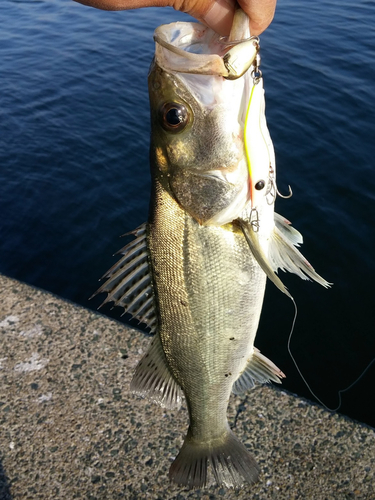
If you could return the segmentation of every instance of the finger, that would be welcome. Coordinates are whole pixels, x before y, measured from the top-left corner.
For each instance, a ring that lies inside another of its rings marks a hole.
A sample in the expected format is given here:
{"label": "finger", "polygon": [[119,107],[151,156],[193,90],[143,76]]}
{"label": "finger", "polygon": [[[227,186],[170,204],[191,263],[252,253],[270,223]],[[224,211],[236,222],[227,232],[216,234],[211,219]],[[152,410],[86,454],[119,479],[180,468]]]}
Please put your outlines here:
{"label": "finger", "polygon": [[252,35],[256,36],[262,33],[271,23],[273,19],[275,13],[276,5],[276,0],[239,0],[238,2],[241,7],[248,15],[250,19],[250,30]]}
{"label": "finger", "polygon": [[103,10],[125,10],[136,9],[144,7],[156,7],[173,6],[174,0],[73,0],[77,2],[85,5]]}
{"label": "finger", "polygon": [[[194,4],[193,8],[189,8],[187,12],[198,19],[218,33],[222,35],[228,35],[232,25],[236,2],[231,0],[215,0],[217,1],[183,2],[186,4]],[[239,0],[238,3],[250,18],[250,30],[252,35],[258,35],[266,29],[272,21],[274,16],[276,5],[276,0]]]}
{"label": "finger", "polygon": [[234,0],[216,0],[214,1],[208,1],[196,2],[194,6],[187,11],[191,15],[221,35],[229,35],[233,21],[236,1]]}
{"label": "finger", "polygon": [[[205,24],[221,35],[228,35],[232,25],[236,2],[235,0],[75,0],[83,4],[105,10],[116,10],[131,9],[154,6],[171,6],[178,10],[189,14]],[[237,0],[242,8],[248,15],[250,19],[250,27],[252,35],[258,35],[268,27],[272,20],[274,15],[276,4],[276,0]]]}

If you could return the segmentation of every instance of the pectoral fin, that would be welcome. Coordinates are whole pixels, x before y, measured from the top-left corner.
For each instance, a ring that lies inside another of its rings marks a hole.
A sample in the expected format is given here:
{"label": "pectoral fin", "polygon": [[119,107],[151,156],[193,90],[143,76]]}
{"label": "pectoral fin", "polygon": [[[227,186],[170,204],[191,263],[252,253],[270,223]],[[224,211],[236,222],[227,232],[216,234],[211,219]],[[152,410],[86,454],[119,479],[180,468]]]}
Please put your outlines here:
{"label": "pectoral fin", "polygon": [[131,382],[130,388],[134,393],[148,398],[162,406],[169,409],[178,408],[181,406],[182,396],[182,391],[170,372],[161,342],[159,334],[156,334],[152,340],[149,349],[138,364]]}
{"label": "pectoral fin", "polygon": [[245,369],[237,380],[234,382],[232,390],[234,394],[242,394],[254,387],[256,381],[262,384],[272,382],[281,383],[281,379],[285,378],[285,374],[271,361],[266,356],[262,355],[258,349],[254,347],[254,351]]}

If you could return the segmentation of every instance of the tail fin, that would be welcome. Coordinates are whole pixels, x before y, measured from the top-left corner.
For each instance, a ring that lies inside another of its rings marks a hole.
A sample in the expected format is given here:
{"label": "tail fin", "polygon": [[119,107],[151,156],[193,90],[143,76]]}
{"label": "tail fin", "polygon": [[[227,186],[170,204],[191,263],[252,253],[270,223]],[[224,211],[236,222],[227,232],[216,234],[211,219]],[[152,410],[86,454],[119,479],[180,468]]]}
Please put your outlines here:
{"label": "tail fin", "polygon": [[223,485],[227,487],[239,487],[246,483],[253,483],[258,479],[259,471],[260,470],[255,460],[246,448],[230,430],[224,437],[214,443],[200,442],[193,439],[191,432],[190,427],[182,447],[178,455],[170,468],[169,475],[170,480],[178,484],[193,488],[203,487],[207,485],[207,474],[208,462],[210,463],[214,477],[218,485]]}

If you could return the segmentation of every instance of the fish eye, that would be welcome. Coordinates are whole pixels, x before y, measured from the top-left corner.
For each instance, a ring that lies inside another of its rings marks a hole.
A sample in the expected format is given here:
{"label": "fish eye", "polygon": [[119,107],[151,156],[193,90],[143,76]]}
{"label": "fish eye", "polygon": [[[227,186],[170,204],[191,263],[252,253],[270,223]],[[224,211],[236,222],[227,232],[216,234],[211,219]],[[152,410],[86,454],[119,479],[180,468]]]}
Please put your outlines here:
{"label": "fish eye", "polygon": [[265,186],[265,181],[263,180],[259,180],[255,185],[255,189],[258,190],[262,190]]}
{"label": "fish eye", "polygon": [[189,115],[188,111],[184,105],[179,103],[167,103],[162,106],[161,111],[161,123],[163,128],[167,131],[175,132],[179,132],[183,130],[187,124],[189,120]]}

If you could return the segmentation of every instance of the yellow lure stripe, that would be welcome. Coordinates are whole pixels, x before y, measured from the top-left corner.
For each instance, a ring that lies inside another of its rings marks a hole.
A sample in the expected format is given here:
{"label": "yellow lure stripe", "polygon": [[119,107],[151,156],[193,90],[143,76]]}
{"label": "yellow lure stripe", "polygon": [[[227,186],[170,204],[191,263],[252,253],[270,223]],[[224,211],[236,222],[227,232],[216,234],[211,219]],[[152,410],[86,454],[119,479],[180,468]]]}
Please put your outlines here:
{"label": "yellow lure stripe", "polygon": [[250,153],[249,149],[248,144],[247,132],[251,106],[253,94],[254,93],[255,85],[253,85],[250,96],[247,110],[245,118],[244,131],[244,140],[245,152],[248,170],[249,176],[249,182],[250,192],[252,204],[253,204],[253,190],[252,173],[250,157]]}
{"label": "yellow lure stripe", "polygon": [[244,139],[245,151],[248,167],[249,174],[251,177],[251,166],[249,153],[247,137],[247,131],[250,113],[251,103],[255,87],[255,85],[253,85],[250,96],[247,110],[245,118],[244,131]]}

